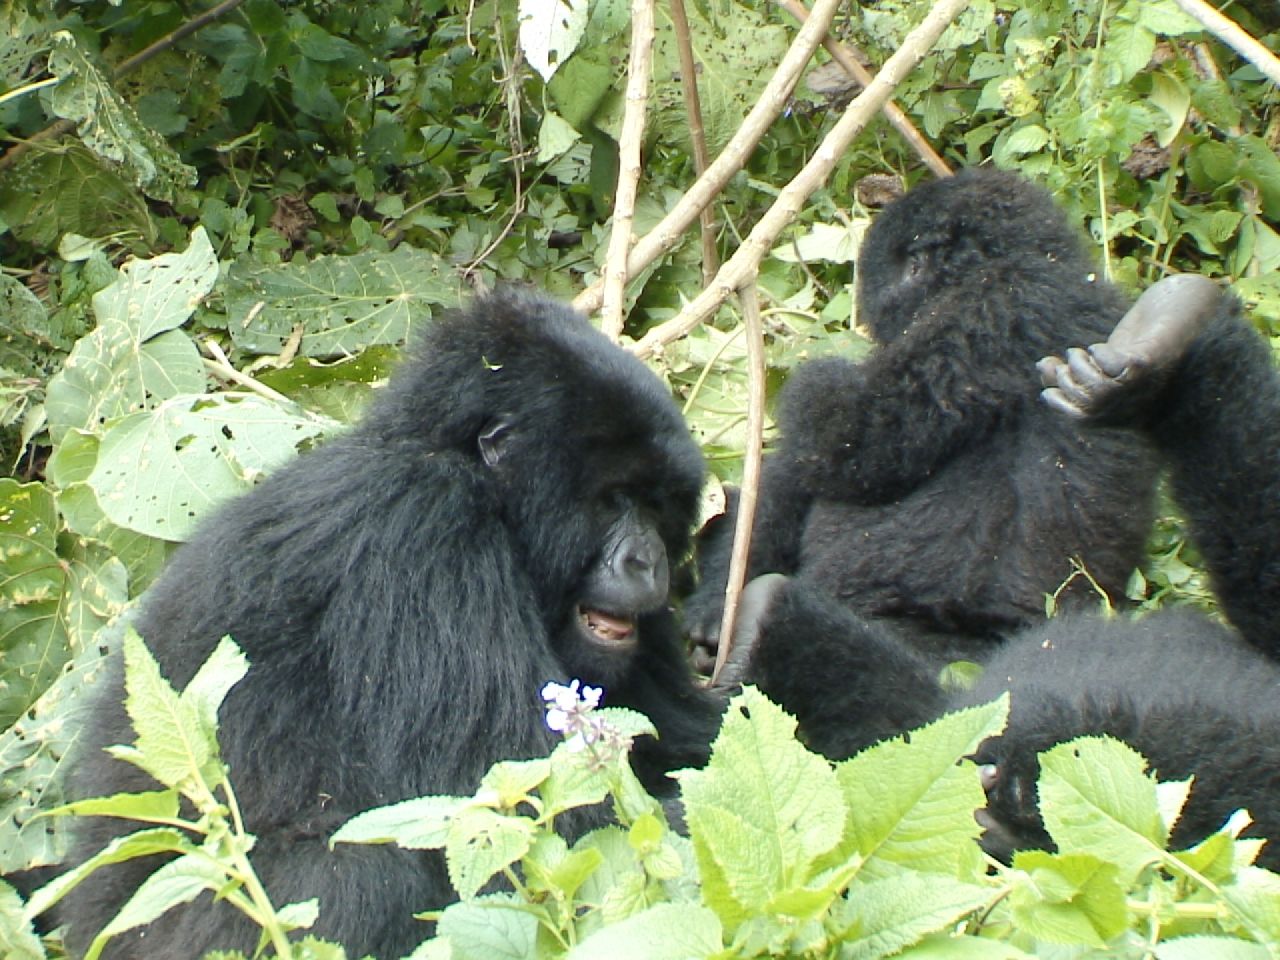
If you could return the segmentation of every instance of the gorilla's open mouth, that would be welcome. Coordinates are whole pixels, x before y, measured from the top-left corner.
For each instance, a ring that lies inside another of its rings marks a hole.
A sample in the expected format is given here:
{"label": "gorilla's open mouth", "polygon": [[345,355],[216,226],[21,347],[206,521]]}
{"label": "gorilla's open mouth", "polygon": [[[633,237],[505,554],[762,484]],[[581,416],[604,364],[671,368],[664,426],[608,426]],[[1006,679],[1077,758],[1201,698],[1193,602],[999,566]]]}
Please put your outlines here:
{"label": "gorilla's open mouth", "polygon": [[578,621],[588,639],[599,646],[613,650],[628,650],[635,646],[637,639],[636,621],[632,618],[595,609],[579,606],[577,610]]}

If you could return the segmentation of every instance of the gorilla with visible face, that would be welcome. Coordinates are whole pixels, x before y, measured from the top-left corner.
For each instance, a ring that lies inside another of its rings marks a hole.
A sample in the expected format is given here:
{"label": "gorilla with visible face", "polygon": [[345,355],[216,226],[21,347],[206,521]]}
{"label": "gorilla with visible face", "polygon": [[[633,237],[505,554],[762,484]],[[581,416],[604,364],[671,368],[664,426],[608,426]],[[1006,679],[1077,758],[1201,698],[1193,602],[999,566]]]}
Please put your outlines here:
{"label": "gorilla with visible face", "polygon": [[[1043,190],[1009,173],[983,168],[915,188],[880,213],[865,236],[857,267],[857,316],[878,347],[860,364],[830,357],[796,368],[780,397],[778,447],[766,458],[748,575],[777,572],[800,577],[934,663],[982,659],[1006,637],[1044,616],[1045,597],[1070,579],[1076,562],[1116,601],[1141,556],[1153,515],[1154,463],[1146,443],[1127,428],[1086,429],[1039,404],[1035,361],[1106,337],[1126,310],[1122,294],[1100,279],[1081,238]],[[708,534],[701,555],[703,584],[684,609],[690,633],[701,644],[714,647],[727,575],[731,522]],[[1087,580],[1078,576],[1058,597],[1063,608],[1098,600]],[[885,732],[873,722],[867,736]]]}
{"label": "gorilla with visible face", "polygon": [[[645,785],[661,795],[673,793],[667,770],[703,763],[724,703],[694,684],[668,604],[668,564],[686,554],[704,471],[701,455],[662,382],[577,314],[534,296],[509,293],[477,300],[469,309],[434,323],[363,419],[350,433],[302,456],[205,522],[145,598],[138,627],[171,683],[183,687],[223,634],[236,639],[252,665],[220,711],[220,737],[247,828],[258,837],[251,859],[276,904],[319,898],[317,934],[344,943],[352,956],[402,957],[430,932],[412,913],[441,906],[453,897],[442,859],[436,852],[326,845],[331,832],[362,810],[427,794],[469,795],[495,760],[545,755],[558,739],[545,728],[539,691],[547,681],[573,678],[604,687],[606,703],[642,710],[661,733],[637,743],[632,761]],[[253,950],[258,934],[237,912],[207,895],[110,944],[109,957],[196,957],[213,948]],[[131,742],[118,671],[100,697],[73,783],[80,797],[155,788],[142,772],[103,753],[107,745]],[[115,866],[92,878],[59,909],[77,956],[158,863],[154,859]],[[76,853],[82,860],[125,830],[109,819],[84,820]],[[604,819],[603,811],[581,811],[564,822],[573,833]]]}

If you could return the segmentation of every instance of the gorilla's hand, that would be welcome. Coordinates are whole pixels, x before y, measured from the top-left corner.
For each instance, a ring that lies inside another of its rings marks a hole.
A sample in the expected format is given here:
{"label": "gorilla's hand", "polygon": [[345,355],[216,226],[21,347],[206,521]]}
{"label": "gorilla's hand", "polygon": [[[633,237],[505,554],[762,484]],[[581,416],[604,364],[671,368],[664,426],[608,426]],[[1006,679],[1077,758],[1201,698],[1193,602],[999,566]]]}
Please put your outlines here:
{"label": "gorilla's hand", "polygon": [[1221,290],[1210,280],[1194,273],[1164,278],[1146,290],[1120,321],[1106,342],[1083,348],[1069,348],[1065,361],[1057,356],[1046,357],[1036,365],[1046,389],[1041,394],[1047,404],[1073,418],[1122,423],[1133,416],[1135,407],[1163,383],[1195,338],[1205,329],[1221,302]]}
{"label": "gorilla's hand", "polygon": [[775,572],[754,578],[746,585],[740,599],[733,634],[733,642],[724,665],[712,688],[718,690],[733,690],[747,680],[754,649],[762,634],[764,626],[777,595],[789,580],[787,576]]}

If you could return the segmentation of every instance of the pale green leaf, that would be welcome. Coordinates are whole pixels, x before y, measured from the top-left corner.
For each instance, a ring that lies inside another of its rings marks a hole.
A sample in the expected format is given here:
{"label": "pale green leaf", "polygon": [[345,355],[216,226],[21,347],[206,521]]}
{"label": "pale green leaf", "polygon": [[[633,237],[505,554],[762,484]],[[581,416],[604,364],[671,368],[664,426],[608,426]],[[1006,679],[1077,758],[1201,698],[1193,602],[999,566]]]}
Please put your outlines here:
{"label": "pale green leaf", "polygon": [[450,823],[461,809],[474,802],[471,798],[443,796],[430,796],[410,800],[366,811],[348,821],[330,838],[330,844],[343,843],[394,843],[406,849],[438,849],[444,847]]}
{"label": "pale green leaf", "polygon": [[1224,936],[1186,936],[1167,940],[1155,947],[1155,957],[1159,960],[1273,960],[1274,955],[1261,944]]}
{"label": "pale green leaf", "polygon": [[201,665],[182,693],[181,700],[194,707],[201,724],[205,729],[216,730],[218,723],[218,711],[229,690],[244,677],[249,667],[248,660],[232,638],[224,636],[207,659]]}
{"label": "pale green leaf", "polygon": [[577,48],[586,30],[590,3],[585,0],[519,0],[518,7],[519,35],[520,46],[529,65],[538,72],[544,82],[549,80],[557,70]]}
{"label": "pale green leaf", "polygon": [[452,819],[448,827],[445,849],[451,883],[463,899],[471,899],[497,873],[521,858],[530,848],[535,829],[533,821],[526,817],[504,816],[488,808],[472,806],[459,811]]}
{"label": "pale green leaf", "polygon": [[226,869],[201,854],[188,854],[165,863],[152,873],[137,889],[116,915],[95,938],[84,960],[94,960],[113,936],[149,923],[174,907],[191,901],[203,892],[220,890],[228,881]]}
{"label": "pale green leaf", "polygon": [[842,844],[829,862],[840,863],[856,853],[865,858],[862,875],[869,878],[883,876],[903,868],[954,875],[980,830],[972,814],[986,803],[975,766],[966,759],[984,740],[1002,731],[1007,715],[1007,696],[996,701],[956,712],[911,733],[908,742],[900,737],[874,746],[836,767],[836,776],[844,792],[848,814]]}
{"label": "pale green leaf", "polygon": [[711,910],[691,904],[664,903],[653,906],[618,923],[606,926],[581,942],[566,955],[566,960],[595,960],[606,957],[612,960],[686,960],[718,954],[724,948],[720,921]]}
{"label": "pale green leaf", "polygon": [[179,541],[187,539],[201,519],[222,502],[249,489],[259,479],[292,456],[300,445],[316,439],[331,425],[258,396],[223,394],[208,396],[180,396],[111,424],[103,436],[97,461],[89,482],[106,517],[115,525],[153,537]]}
{"label": "pale green leaf", "polygon": [[206,771],[216,749],[211,730],[201,727],[199,714],[195,706],[182,700],[160,673],[159,666],[136,633],[130,630],[124,641],[126,708],[137,735],[135,752],[130,754],[131,760],[165,786],[177,786]]}
{"label": "pale green leaf", "polygon": [[581,134],[554,111],[547,111],[543,116],[538,135],[538,152],[535,163],[548,163],[566,152],[581,138]]}
{"label": "pale green leaf", "polygon": [[130,793],[119,793],[109,796],[95,797],[77,801],[49,810],[50,815],[69,814],[79,816],[112,816],[144,821],[162,819],[172,819],[178,816],[180,804],[180,793],[173,789]]}
{"label": "pale green leaf", "polygon": [[1168,147],[1181,130],[1188,117],[1190,105],[1190,92],[1179,78],[1163,71],[1158,71],[1152,74],[1152,88],[1149,100],[1165,114],[1167,121],[1157,134],[1157,141],[1160,147]]}
{"label": "pale green leaf", "polygon": [[991,901],[993,893],[985,888],[961,883],[945,877],[905,873],[888,879],[855,884],[833,912],[833,922],[843,931],[839,955],[844,960],[876,960],[894,955],[930,934],[948,929],[967,914],[974,912]]}
{"label": "pale green leaf", "polygon": [[438,306],[456,306],[459,292],[446,263],[434,254],[402,243],[392,252],[371,251],[347,256],[323,256],[307,262],[300,257],[286,264],[263,264],[247,257],[230,265],[224,293],[229,317],[229,331],[238,348],[254,353],[279,354],[295,335],[300,335],[299,354],[309,357],[339,357],[357,354],[370,345],[403,343],[415,323],[427,320]]}
{"label": "pale green leaf", "polygon": [[140,343],[183,325],[212,289],[218,275],[217,259],[203,226],[192,231],[189,244],[184,252],[164,254],[148,260],[131,260],[120,268],[118,280],[93,296],[94,313],[100,325],[118,324],[130,330]]}
{"label": "pale green leaf", "polygon": [[39,938],[35,934],[30,919],[24,915],[22,900],[16,891],[7,883],[0,879],[0,956],[8,960],[44,960],[46,955]]}
{"label": "pale green leaf", "polygon": [[480,898],[451,905],[443,914],[438,925],[438,935],[450,942],[452,960],[527,960],[535,955],[537,920],[524,904],[511,897],[500,895]]}

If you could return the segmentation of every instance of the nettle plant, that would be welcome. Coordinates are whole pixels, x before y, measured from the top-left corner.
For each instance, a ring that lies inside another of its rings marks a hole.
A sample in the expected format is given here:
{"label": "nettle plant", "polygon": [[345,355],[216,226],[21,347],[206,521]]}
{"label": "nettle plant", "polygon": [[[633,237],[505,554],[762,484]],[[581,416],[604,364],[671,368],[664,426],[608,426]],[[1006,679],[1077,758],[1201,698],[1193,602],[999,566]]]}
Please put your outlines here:
{"label": "nettle plant", "polygon": [[[1005,699],[959,712],[833,765],[796,739],[796,721],[750,686],[731,701],[707,768],[679,773],[681,827],[672,826],[675,808],[647,794],[631,771],[627,753],[634,738],[654,733],[647,719],[631,711],[599,706],[607,693],[575,681],[543,687],[547,724],[566,738],[549,756],[494,764],[472,797],[429,796],[361,813],[338,831],[331,843],[393,843],[408,849],[442,851],[459,900],[423,918],[435,921],[435,935],[413,952],[417,959],[828,957],[988,958],[1051,957],[1266,958],[1280,952],[1280,877],[1252,865],[1262,841],[1237,839],[1248,821],[1243,812],[1190,851],[1169,851],[1166,838],[1191,784],[1155,782],[1135,752],[1115,740],[1087,737],[1044,752],[1039,787],[1045,822],[1059,850],[1020,852],[1009,867],[986,859],[975,842],[983,796],[969,753],[1004,727]],[[110,939],[210,890],[263,927],[257,957],[339,959],[342,946],[295,934],[313,924],[323,906],[312,901],[275,907],[252,869],[253,837],[241,820],[216,737],[218,706],[249,665],[227,638],[181,694],[170,688],[140,638],[124,640],[128,709],[138,739],[114,751],[157,779],[157,790],[81,801],[52,812],[136,820],[138,829],[48,884],[23,905],[11,888],[0,893],[0,943],[17,959],[49,957],[31,921],[106,864],[163,853],[167,858],[94,942],[88,956],[96,957]],[[615,823],[574,838],[558,834],[557,821],[570,809],[609,804]]]}

